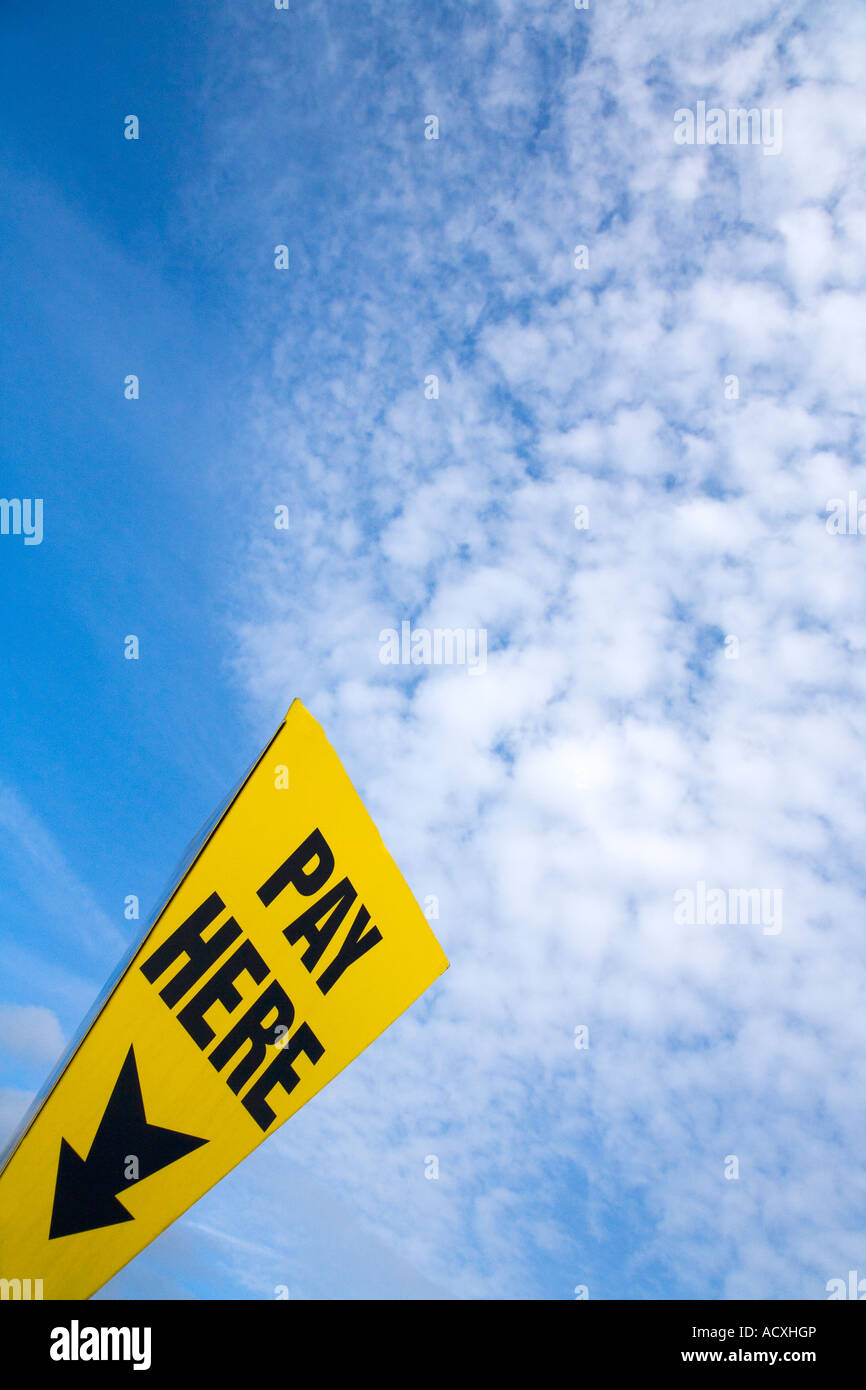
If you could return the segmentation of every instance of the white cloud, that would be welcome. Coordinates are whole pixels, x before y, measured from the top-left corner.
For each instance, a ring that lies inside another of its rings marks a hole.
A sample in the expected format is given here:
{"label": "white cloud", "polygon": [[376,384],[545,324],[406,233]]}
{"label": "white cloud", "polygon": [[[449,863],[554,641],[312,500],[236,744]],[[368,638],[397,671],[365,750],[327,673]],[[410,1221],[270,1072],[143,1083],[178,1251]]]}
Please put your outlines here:
{"label": "white cloud", "polygon": [[25,1058],[30,1062],[51,1064],[57,1062],[64,1047],[64,1035],[57,1018],[51,1010],[43,1007],[0,1003],[0,1049]]}
{"label": "white cloud", "polygon": [[[440,987],[296,1118],[273,1145],[339,1189],[369,1229],[450,1294],[491,1296],[571,1289],[590,1265],[596,1297],[651,1286],[663,1296],[821,1297],[826,1279],[863,1255],[857,1128],[865,1041],[860,1008],[863,814],[861,756],[864,627],[861,539],[828,536],[825,501],[863,483],[858,431],[862,338],[863,115],[852,49],[863,53],[863,16],[798,32],[792,7],[724,6],[593,7],[592,15],[501,1],[498,25],[462,17],[466,50],[492,66],[460,87],[439,31],[400,28],[401,83],[371,91],[369,70],[343,63],[332,128],[376,129],[376,178],[359,184],[353,155],[328,152],[346,226],[325,200],[289,326],[273,324],[273,366],[250,403],[250,439],[264,497],[294,505],[289,546],[253,541],[238,583],[238,677],[262,726],[297,693],[323,721],[416,892],[440,895],[439,932],[453,965]],[[676,149],[672,111],[699,98],[785,108],[784,151],[770,160],[756,148]],[[490,629],[487,675],[381,667],[377,632],[402,619]],[[784,889],[784,928],[673,926],[672,894],[696,882]],[[258,140],[264,116],[250,91],[226,133],[249,163],[247,193],[263,218],[276,198],[277,159]],[[454,98],[436,150],[425,149],[418,122],[436,92]],[[290,81],[248,30],[239,32],[278,91]],[[563,43],[571,56],[547,75],[539,55]],[[439,1186],[422,1177],[428,1151],[441,1154]],[[440,400],[423,399],[423,376],[441,373]],[[590,246],[590,270],[573,269],[572,246]],[[575,504],[590,505],[590,530],[574,530]],[[591,1027],[588,1052],[572,1047],[579,1023]],[[741,1179],[724,1181],[724,1160],[739,1155]],[[728,374],[740,377],[740,400],[723,396]],[[724,657],[724,636],[739,638],[738,659]]]}

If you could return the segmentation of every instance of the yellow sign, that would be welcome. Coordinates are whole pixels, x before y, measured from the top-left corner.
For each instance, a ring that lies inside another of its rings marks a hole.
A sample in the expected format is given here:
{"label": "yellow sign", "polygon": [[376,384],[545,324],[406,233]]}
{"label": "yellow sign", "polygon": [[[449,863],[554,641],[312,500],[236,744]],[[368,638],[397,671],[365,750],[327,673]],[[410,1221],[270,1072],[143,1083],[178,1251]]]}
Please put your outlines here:
{"label": "yellow sign", "polygon": [[88,1297],[340,1072],[445,970],[449,964],[320,726],[297,701],[235,796],[116,983],[0,1173],[0,1279],[41,1279],[45,1299]]}

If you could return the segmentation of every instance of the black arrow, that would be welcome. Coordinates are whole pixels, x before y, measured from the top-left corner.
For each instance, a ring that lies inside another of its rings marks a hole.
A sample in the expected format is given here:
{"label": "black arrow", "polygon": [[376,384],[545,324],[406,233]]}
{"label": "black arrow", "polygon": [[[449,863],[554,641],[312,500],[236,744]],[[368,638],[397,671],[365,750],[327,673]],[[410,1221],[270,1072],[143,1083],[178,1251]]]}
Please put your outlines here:
{"label": "black arrow", "polygon": [[[147,1124],[134,1050],[130,1047],[85,1161],[65,1139],[61,1139],[49,1240],[134,1219],[115,1195],[179,1159],[208,1141],[177,1131]],[[137,1160],[134,1177],[125,1176],[132,1156]]]}

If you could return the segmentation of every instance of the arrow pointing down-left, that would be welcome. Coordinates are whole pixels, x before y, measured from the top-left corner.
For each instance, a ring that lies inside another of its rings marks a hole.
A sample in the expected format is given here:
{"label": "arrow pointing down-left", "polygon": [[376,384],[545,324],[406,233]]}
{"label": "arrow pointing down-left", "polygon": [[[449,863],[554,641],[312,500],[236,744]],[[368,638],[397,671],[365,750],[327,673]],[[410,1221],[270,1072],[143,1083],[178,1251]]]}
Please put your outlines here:
{"label": "arrow pointing down-left", "polygon": [[[149,1124],[146,1120],[134,1049],[130,1047],[86,1159],[82,1159],[65,1139],[61,1139],[49,1240],[128,1221],[134,1219],[115,1195],[174,1162],[209,1141],[185,1133]],[[135,1177],[126,1177],[130,1158],[136,1159]]]}

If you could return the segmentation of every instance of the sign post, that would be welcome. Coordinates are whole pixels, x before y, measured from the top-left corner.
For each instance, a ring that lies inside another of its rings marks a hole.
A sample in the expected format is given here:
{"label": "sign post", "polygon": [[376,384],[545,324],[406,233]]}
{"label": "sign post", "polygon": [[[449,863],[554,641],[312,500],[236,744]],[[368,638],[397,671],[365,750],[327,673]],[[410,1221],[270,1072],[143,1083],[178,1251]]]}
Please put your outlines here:
{"label": "sign post", "polygon": [[298,700],[220,818],[113,986],[52,1087],[12,1149],[0,1176],[0,1277],[41,1279],[45,1299],[87,1298],[348,1065],[449,966],[446,958],[324,733]]}

